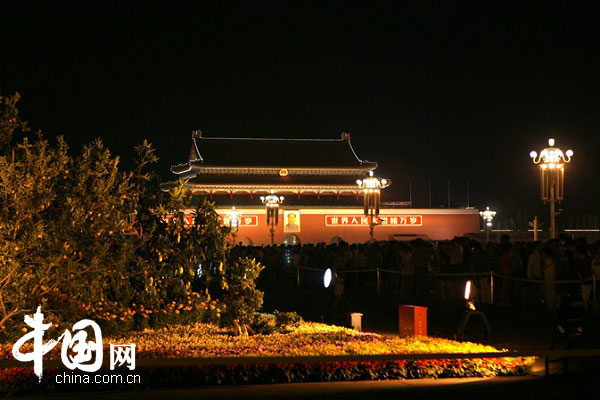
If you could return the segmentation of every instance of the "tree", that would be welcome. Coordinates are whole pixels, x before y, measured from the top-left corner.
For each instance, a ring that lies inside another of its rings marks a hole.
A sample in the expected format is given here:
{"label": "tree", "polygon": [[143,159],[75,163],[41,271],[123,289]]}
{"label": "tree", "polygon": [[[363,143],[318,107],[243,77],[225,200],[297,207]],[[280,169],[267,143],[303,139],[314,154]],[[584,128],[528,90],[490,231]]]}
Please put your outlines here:
{"label": "tree", "polygon": [[[118,170],[118,158],[112,157],[99,140],[85,147],[81,156],[73,158],[68,155],[65,141],[59,137],[57,147],[51,147],[46,140],[39,137],[31,143],[27,137],[11,153],[11,157],[0,157],[0,195],[4,200],[0,208],[0,239],[3,252],[0,261],[0,325],[15,315],[32,309],[39,303],[48,304],[47,312],[68,315],[81,304],[106,297],[109,288],[121,280],[133,253],[131,243],[125,240],[126,222],[133,210],[130,198],[132,186],[129,177]],[[60,304],[51,304],[50,299],[60,299]]]}
{"label": "tree", "polygon": [[118,170],[119,157],[113,157],[99,140],[85,146],[81,155],[73,157],[68,154],[67,146],[62,137],[57,137],[57,144],[53,146],[38,133],[33,137],[26,136],[17,144],[13,135],[17,128],[26,133],[27,124],[19,120],[16,106],[18,95],[8,98],[0,98],[0,119],[2,152],[0,156],[0,288],[0,326],[4,326],[13,317],[30,311],[40,304],[59,322],[80,314],[81,305],[109,296],[115,287],[126,287],[125,279],[134,254],[131,242],[123,234],[128,230],[127,221],[135,209],[136,199],[133,175]]}
{"label": "tree", "polygon": [[249,326],[254,319],[255,313],[262,307],[263,301],[263,293],[256,288],[255,281],[264,267],[253,259],[245,258],[234,262],[229,267],[228,280],[227,285],[224,291],[223,301],[226,306],[226,311],[223,317],[223,324],[236,326],[238,330],[238,334],[247,334]]}
{"label": "tree", "polygon": [[[158,159],[152,146],[146,141],[136,147],[136,168],[129,172],[119,169],[119,161],[98,139],[85,147],[79,156],[71,156],[63,137],[58,137],[56,145],[52,145],[38,133],[29,137],[26,123],[18,119],[18,95],[8,98],[0,97],[0,270],[0,332],[5,331],[6,325],[22,322],[21,316],[41,305],[51,321],[59,325],[86,317],[114,324],[117,318],[133,327],[219,318],[221,310],[210,295],[216,293],[240,309],[236,318],[243,322],[262,305],[262,294],[255,289],[254,280],[262,268],[248,261],[238,261],[228,269],[229,246],[226,239],[231,229],[222,225],[213,203],[203,198],[196,204],[192,224],[185,223],[184,210],[190,207],[191,198],[184,180],[165,191],[160,190],[157,174],[150,168]],[[160,310],[164,313],[181,314],[180,310],[188,311],[182,319],[166,315],[155,316],[146,310]],[[17,141],[14,134],[23,132],[23,138]],[[248,299],[246,303],[240,304],[242,298]]]}
{"label": "tree", "polygon": [[[185,217],[185,210],[190,208],[192,200],[185,180],[181,180],[166,192],[160,190],[155,172],[150,171],[144,172],[139,168],[135,174],[138,185],[139,200],[137,204],[135,227],[142,239],[137,251],[139,257],[138,264],[145,272],[145,286],[149,285],[157,292],[173,291],[169,287],[175,282],[181,282],[187,290],[194,289],[201,290],[208,296],[211,284],[216,282],[219,286],[223,286],[229,247],[225,238],[230,234],[230,228],[221,225],[221,218],[215,210],[214,205],[205,198],[200,198],[192,215],[192,224]],[[138,153],[149,153],[142,148],[147,144],[137,148]]]}
{"label": "tree", "polygon": [[20,94],[16,92],[13,96],[7,97],[3,97],[0,93],[0,155],[4,155],[9,151],[11,142],[13,139],[16,133],[22,133],[29,132],[30,130],[26,122],[20,119],[17,104],[20,99]]}

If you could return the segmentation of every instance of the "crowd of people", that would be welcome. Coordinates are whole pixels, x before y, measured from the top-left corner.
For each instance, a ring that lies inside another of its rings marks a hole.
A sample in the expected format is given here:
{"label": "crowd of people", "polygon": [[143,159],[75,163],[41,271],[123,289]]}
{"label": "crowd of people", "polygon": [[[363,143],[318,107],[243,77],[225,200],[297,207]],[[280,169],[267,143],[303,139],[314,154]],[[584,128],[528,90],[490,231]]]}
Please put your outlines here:
{"label": "crowd of people", "polygon": [[544,242],[512,242],[506,234],[500,241],[483,244],[472,238],[459,237],[449,241],[433,242],[418,240],[410,242],[390,241],[367,244],[350,244],[343,242],[332,244],[321,243],[290,246],[279,245],[265,246],[234,246],[232,256],[254,258],[266,267],[261,276],[261,286],[265,288],[287,286],[322,287],[322,271],[330,267],[334,273],[334,284],[345,286],[346,291],[370,287],[392,292],[400,296],[413,296],[425,298],[431,301],[444,301],[461,298],[465,279],[472,279],[478,302],[492,302],[503,305],[524,305],[553,309],[557,307],[561,296],[568,295],[581,301],[587,309],[593,302],[593,276],[600,280],[600,241],[590,245],[585,239],[569,239],[565,237]]}

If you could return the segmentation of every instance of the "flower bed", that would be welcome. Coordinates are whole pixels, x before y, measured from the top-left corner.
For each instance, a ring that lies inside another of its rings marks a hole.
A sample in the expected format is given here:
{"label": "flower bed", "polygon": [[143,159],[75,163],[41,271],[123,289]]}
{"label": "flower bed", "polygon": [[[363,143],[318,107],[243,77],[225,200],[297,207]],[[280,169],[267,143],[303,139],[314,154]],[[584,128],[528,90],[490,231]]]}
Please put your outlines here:
{"label": "flower bed", "polygon": [[[146,363],[127,373],[141,375],[141,384],[84,384],[56,385],[56,375],[62,375],[66,371],[58,368],[45,370],[43,382],[39,384],[31,368],[9,368],[0,370],[0,393],[15,393],[33,390],[44,392],[62,390],[98,390],[122,387],[129,389],[168,386],[189,386],[218,384],[265,383],[383,379],[392,379],[518,375],[526,373],[534,360],[519,358],[476,358],[472,359],[456,359],[329,362],[258,364],[148,366],[153,363]],[[285,334],[258,335],[243,337],[232,336],[226,331],[210,324],[198,324],[135,332],[115,337],[105,338],[105,357],[108,353],[108,344],[136,344],[136,359],[239,357],[276,357],[394,354],[450,353],[489,353],[501,351],[492,347],[473,343],[463,343],[445,339],[425,337],[402,338],[359,332],[344,328],[313,323],[304,323]],[[11,344],[0,345],[0,358],[11,359]],[[54,349],[45,359],[59,359],[59,349]],[[98,373],[113,374],[117,371],[99,371]]]}

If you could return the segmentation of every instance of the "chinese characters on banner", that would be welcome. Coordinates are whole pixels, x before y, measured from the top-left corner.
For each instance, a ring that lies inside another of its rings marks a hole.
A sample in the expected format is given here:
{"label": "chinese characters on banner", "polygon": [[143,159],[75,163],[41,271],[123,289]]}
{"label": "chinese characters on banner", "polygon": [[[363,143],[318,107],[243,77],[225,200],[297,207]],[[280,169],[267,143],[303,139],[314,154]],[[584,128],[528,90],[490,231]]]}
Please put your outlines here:
{"label": "chinese characters on banner", "polygon": [[[191,215],[187,215],[183,217],[184,219],[184,227],[189,227],[193,225],[194,221],[194,217]],[[165,218],[165,222],[169,223],[171,221],[172,217],[173,216],[166,216]]]}
{"label": "chinese characters on banner", "polygon": [[[423,226],[423,220],[422,215],[381,215],[375,218],[374,224],[385,226]],[[356,215],[325,215],[325,225],[334,227],[341,226],[368,226],[371,218],[370,216]]]}
{"label": "chinese characters on banner", "polygon": [[[243,215],[239,217],[239,226],[258,226],[258,216],[256,215]],[[224,226],[229,226],[229,220],[230,216],[228,215],[221,215],[221,224]]]}
{"label": "chinese characters on banner", "polygon": [[[258,215],[243,215],[238,219],[240,219],[239,224],[241,226],[258,226]],[[192,226],[194,221],[192,215],[185,215],[184,218],[184,226],[187,227]],[[221,221],[221,226],[229,226],[229,221],[230,215],[220,215]],[[167,216],[165,221],[169,222],[172,217],[171,216]]]}

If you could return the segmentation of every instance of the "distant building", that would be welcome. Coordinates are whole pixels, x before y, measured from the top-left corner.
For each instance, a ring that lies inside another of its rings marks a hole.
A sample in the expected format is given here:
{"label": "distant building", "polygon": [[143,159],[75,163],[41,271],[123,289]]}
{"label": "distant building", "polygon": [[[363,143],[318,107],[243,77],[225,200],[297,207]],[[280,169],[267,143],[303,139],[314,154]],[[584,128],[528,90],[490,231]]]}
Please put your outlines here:
{"label": "distant building", "polygon": [[[266,209],[259,197],[272,193],[285,198],[278,211],[278,223],[275,227],[275,243],[295,244],[339,241],[364,242],[369,240],[369,220],[363,213],[363,194],[356,181],[366,177],[377,168],[377,163],[360,159],[352,147],[349,134],[343,132],[340,139],[283,139],[219,138],[205,137],[198,131],[193,134],[190,152],[187,162],[170,167],[176,177],[186,177],[193,196],[206,196],[215,201],[217,209],[226,225],[233,206],[241,215],[236,240],[245,244],[262,245],[271,243],[270,231],[266,219]],[[379,224],[375,227],[374,236],[377,240],[405,239],[416,237],[435,239],[447,239],[479,230],[479,215],[477,210],[449,209],[415,209],[383,206],[380,211]],[[167,191],[174,181],[161,185]],[[392,182],[387,178],[387,187]]]}

